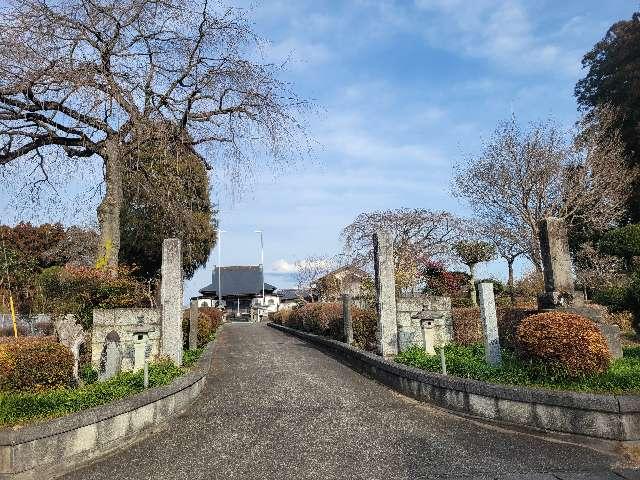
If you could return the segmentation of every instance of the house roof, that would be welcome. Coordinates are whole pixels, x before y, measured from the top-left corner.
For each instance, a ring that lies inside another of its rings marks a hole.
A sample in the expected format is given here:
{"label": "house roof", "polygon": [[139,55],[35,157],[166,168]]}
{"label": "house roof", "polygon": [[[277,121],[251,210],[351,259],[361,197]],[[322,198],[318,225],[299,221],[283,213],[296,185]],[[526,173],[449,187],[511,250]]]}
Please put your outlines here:
{"label": "house roof", "polygon": [[370,277],[368,273],[361,269],[352,265],[346,265],[330,272],[323,276],[318,279],[318,280],[344,272],[349,272],[347,273],[357,278],[364,279]]}
{"label": "house roof", "polygon": [[283,301],[289,301],[307,297],[309,296],[310,292],[308,289],[301,289],[303,290],[292,288],[294,289],[282,289],[278,291],[278,296],[280,296]]}
{"label": "house roof", "polygon": [[[212,275],[212,283],[200,289],[200,294],[218,296],[218,272],[221,271],[221,287],[222,297],[233,296],[256,295],[261,294],[262,292],[264,278],[261,266],[227,266],[229,267],[214,268]],[[265,292],[272,293],[277,287],[267,283],[264,283]]]}

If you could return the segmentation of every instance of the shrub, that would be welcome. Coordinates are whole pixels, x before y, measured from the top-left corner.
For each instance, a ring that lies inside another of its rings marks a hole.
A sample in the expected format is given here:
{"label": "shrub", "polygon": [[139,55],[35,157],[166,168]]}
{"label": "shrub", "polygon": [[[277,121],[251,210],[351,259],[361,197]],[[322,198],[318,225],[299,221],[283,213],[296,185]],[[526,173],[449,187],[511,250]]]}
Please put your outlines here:
{"label": "shrub", "polygon": [[21,391],[37,391],[69,385],[73,379],[74,356],[68,348],[58,343],[52,337],[19,337],[15,339],[0,343],[0,390]]}
{"label": "shrub", "polygon": [[[285,326],[332,338],[344,342],[344,328],[341,303],[317,303],[309,303],[293,309],[277,312],[271,316],[272,321]],[[352,307],[351,311],[355,345],[360,348],[371,351],[376,349],[377,343],[376,337],[377,323],[377,316],[375,310]]]}
{"label": "shrub", "polygon": [[378,325],[377,318],[377,312],[373,309],[367,309],[352,307],[351,312],[354,337],[354,346],[369,351],[375,351],[377,348],[377,337],[376,337]]}
{"label": "shrub", "polygon": [[605,339],[594,323],[587,318],[575,314],[563,312],[547,312],[529,316],[520,322],[517,328],[517,341],[519,352],[524,358],[543,361],[551,364],[555,364],[565,369],[570,376],[577,376],[598,374],[604,372],[609,366],[611,362],[611,356]]}
{"label": "shrub", "polygon": [[[198,335],[197,346],[202,347],[215,338],[215,334],[223,320],[223,312],[217,308],[209,307],[201,307],[197,310],[199,311],[198,320]],[[183,313],[182,327],[183,333],[183,339],[186,346],[188,344],[189,332],[190,310],[185,310]]]}
{"label": "shrub", "polygon": [[615,312],[625,311],[628,307],[627,296],[628,298],[628,285],[620,284],[606,287],[595,291],[593,295],[593,300],[597,303],[608,307],[610,311]]}
{"label": "shrub", "polygon": [[53,267],[43,270],[39,280],[43,293],[48,302],[47,309],[54,314],[75,314],[85,329],[89,329],[92,325],[93,309],[149,307],[150,303],[145,284],[137,280],[133,277],[131,269],[124,267],[119,267],[115,270],[111,269],[99,269],[88,267],[77,267],[68,265],[64,267]]}
{"label": "shrub", "polygon": [[[63,388],[34,393],[26,393],[0,392],[0,426],[10,425],[32,419],[54,417],[105,404],[143,391],[143,371],[134,372],[123,372],[104,382],[97,382],[73,389]],[[165,385],[184,373],[185,370],[174,365],[171,361],[160,360],[149,365],[149,388]]]}
{"label": "shrub", "polygon": [[625,259],[629,268],[632,257],[640,256],[640,224],[633,224],[622,227],[613,229],[605,233],[600,240],[598,246],[601,252],[610,255],[620,257]]}
{"label": "shrub", "polygon": [[[452,315],[454,338],[454,342],[459,345],[470,345],[483,342],[483,336],[480,315],[480,308],[456,308],[452,309]],[[534,313],[536,310],[516,308],[498,308],[497,311],[499,335],[501,346],[510,348],[514,348],[516,344],[516,330],[519,323],[526,317]]]}

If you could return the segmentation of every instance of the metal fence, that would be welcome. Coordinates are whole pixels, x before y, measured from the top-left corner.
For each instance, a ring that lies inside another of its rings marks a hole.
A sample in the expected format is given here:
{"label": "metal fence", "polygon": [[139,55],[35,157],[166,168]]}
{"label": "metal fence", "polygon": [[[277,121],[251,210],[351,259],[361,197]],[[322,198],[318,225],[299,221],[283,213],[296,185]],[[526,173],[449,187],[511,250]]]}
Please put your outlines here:
{"label": "metal fence", "polygon": [[[53,331],[53,324],[51,316],[47,314],[26,315],[20,314],[22,315],[16,315],[16,322],[19,333],[19,335],[26,336],[50,335]],[[10,314],[0,314],[0,336],[13,336],[14,332],[12,318]]]}

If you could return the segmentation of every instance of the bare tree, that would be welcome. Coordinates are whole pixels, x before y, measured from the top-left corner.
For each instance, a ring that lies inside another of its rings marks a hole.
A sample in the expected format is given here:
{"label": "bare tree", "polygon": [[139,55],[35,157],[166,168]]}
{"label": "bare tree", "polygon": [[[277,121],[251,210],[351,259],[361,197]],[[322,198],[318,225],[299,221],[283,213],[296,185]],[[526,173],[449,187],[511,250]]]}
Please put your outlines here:
{"label": "bare tree", "polygon": [[97,211],[100,228],[99,265],[117,266],[120,239],[119,220],[123,198],[122,176],[128,160],[148,143],[188,143],[187,147],[196,147],[205,159],[227,159],[236,173],[245,170],[249,161],[265,153],[272,158],[285,159],[297,151],[296,144],[302,129],[295,115],[304,104],[278,77],[277,68],[254,61],[257,40],[241,11],[231,9],[218,13],[204,0],[64,0],[56,3],[39,0],[13,0],[0,11],[0,167],[16,161],[34,165],[39,174],[33,183],[46,182],[53,171],[52,155],[61,152],[70,163],[97,158],[103,160],[105,193]]}
{"label": "bare tree", "polygon": [[495,248],[497,254],[507,262],[508,272],[508,279],[507,283],[512,304],[515,300],[514,279],[514,263],[517,258],[527,253],[530,245],[525,241],[527,237],[526,232],[521,232],[515,231],[502,224],[495,222],[485,222],[480,227],[483,235]]}
{"label": "bare tree", "polygon": [[303,297],[305,292],[309,294],[312,302],[314,301],[314,288],[317,281],[322,277],[326,275],[336,267],[336,263],[335,259],[327,256],[318,255],[314,255],[295,262],[295,266],[296,270],[295,275],[298,290],[301,292]]}
{"label": "bare tree", "polygon": [[496,250],[494,246],[487,242],[476,240],[463,240],[454,244],[453,248],[460,261],[466,265],[469,269],[469,287],[470,299],[473,306],[477,306],[476,277],[476,266],[480,263],[491,261],[495,256]]}
{"label": "bare tree", "polygon": [[359,214],[353,223],[343,229],[341,236],[344,242],[344,252],[350,263],[363,268],[371,267],[373,260],[373,234],[380,229],[386,230],[392,235],[394,247],[397,286],[404,290],[414,289],[418,280],[421,261],[426,257],[442,258],[450,256],[453,243],[462,238],[465,227],[463,220],[448,212],[402,208],[394,210],[367,212]]}
{"label": "bare tree", "polygon": [[466,200],[481,221],[502,225],[511,232],[526,232],[523,240],[528,244],[527,255],[537,268],[541,268],[538,236],[539,222],[543,217],[552,216],[563,218],[569,227],[580,225],[598,231],[609,228],[622,218],[637,172],[625,167],[623,146],[618,134],[609,127],[611,116],[607,110],[602,110],[599,123],[581,121],[579,134],[568,139],[553,122],[544,122],[531,125],[527,131],[523,131],[514,118],[501,124],[479,154],[456,166],[453,187],[453,194]]}

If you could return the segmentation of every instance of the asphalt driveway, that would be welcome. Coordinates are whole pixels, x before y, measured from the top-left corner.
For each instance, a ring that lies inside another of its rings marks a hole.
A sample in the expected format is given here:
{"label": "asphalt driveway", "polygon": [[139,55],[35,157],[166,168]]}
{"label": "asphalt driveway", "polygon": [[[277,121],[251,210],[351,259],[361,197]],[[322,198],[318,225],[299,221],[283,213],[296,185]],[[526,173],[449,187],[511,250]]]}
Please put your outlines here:
{"label": "asphalt driveway", "polygon": [[305,342],[263,325],[229,324],[223,328],[205,391],[186,414],[175,419],[161,431],[126,449],[63,478],[70,480],[211,479],[434,479],[455,478],[484,479],[623,478],[611,472],[617,458],[588,448],[521,433],[516,433],[470,421],[403,397],[359,374]]}

